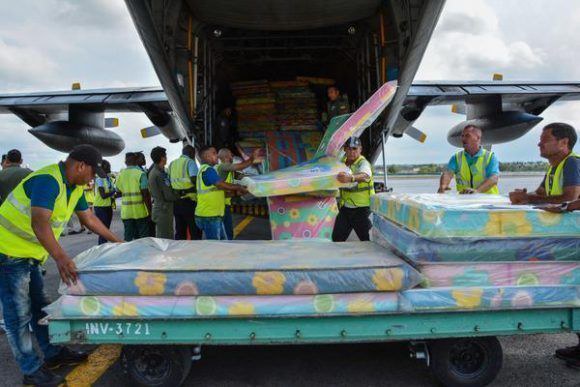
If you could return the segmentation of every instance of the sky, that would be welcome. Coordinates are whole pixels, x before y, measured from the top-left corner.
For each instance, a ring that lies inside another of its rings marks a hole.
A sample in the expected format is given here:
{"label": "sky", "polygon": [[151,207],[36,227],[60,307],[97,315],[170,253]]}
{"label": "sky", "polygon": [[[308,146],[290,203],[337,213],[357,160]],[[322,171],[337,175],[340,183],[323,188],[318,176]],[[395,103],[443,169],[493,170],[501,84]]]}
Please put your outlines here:
{"label": "sky", "polygon": [[[159,82],[123,2],[119,0],[22,0],[0,2],[0,92],[25,92],[69,89],[73,82],[80,82],[83,89],[134,86],[157,86]],[[530,2],[515,0],[448,0],[416,76],[417,80],[489,80],[496,71],[509,80],[580,81],[580,2],[568,0],[541,0]],[[428,107],[414,125],[428,134],[426,143],[420,144],[405,136],[400,139],[390,138],[387,144],[387,163],[444,163],[456,149],[446,142],[446,133],[451,127],[464,120],[464,116],[451,113],[449,107]],[[21,149],[26,163],[35,168],[63,158],[63,153],[51,150],[27,132],[28,126],[14,116],[0,114],[0,153],[15,148]],[[120,126],[115,129],[126,141],[126,151],[142,150],[147,154],[156,145],[166,146],[170,160],[180,153],[180,144],[171,144],[161,136],[142,140],[139,129],[152,125],[142,113],[114,114],[120,121]],[[542,123],[524,137],[508,144],[493,146],[501,161],[540,160],[537,145]],[[577,126],[580,121],[580,101],[553,104],[543,113],[544,122],[561,121]],[[123,155],[110,158],[114,169],[122,168]]]}

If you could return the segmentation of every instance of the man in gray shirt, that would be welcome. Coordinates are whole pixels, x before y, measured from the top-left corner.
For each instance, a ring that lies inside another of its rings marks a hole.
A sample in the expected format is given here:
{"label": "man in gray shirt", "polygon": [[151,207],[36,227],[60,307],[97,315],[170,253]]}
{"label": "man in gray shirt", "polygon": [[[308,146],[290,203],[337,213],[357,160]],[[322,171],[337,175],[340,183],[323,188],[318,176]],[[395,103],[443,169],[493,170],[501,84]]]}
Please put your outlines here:
{"label": "man in gray shirt", "polygon": [[0,172],[0,205],[4,201],[16,186],[27,176],[32,172],[30,169],[21,167],[22,161],[22,157],[21,152],[14,148],[7,153],[3,168]]}
{"label": "man in gray shirt", "polygon": [[174,203],[180,197],[172,190],[169,177],[165,169],[167,158],[166,149],[158,146],[152,149],[151,153],[151,157],[154,163],[149,173],[148,179],[149,189],[153,200],[152,207],[152,220],[155,225],[155,235],[157,238],[174,239],[173,211]]}

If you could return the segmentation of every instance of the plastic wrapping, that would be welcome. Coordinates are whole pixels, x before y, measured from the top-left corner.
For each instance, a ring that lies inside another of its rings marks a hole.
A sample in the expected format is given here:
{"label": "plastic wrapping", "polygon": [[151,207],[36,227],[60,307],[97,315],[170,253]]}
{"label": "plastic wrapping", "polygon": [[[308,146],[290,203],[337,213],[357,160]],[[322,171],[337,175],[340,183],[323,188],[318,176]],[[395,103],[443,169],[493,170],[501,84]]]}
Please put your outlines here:
{"label": "plastic wrapping", "polygon": [[580,212],[557,214],[551,213],[526,205],[511,205],[507,196],[479,194],[469,195],[445,194],[403,194],[381,193],[371,197],[371,208],[373,212],[409,229],[422,237],[431,238],[449,238],[458,237],[484,239],[489,238],[552,237],[580,237]]}
{"label": "plastic wrapping", "polygon": [[151,238],[143,238],[129,243],[100,245],[78,255],[75,260],[79,274],[79,280],[76,285],[69,287],[61,286],[61,293],[72,295],[257,295],[344,293],[357,292],[392,291],[413,287],[421,281],[421,275],[404,261],[371,242],[354,242],[336,243],[315,241],[176,241]]}
{"label": "plastic wrapping", "polygon": [[444,262],[479,261],[483,262],[514,261],[580,261],[580,238],[557,238],[553,237],[539,238],[515,238],[501,239],[495,238],[481,239],[447,238],[432,240],[422,237],[380,216],[373,214],[373,229],[371,233],[373,240],[384,247],[394,249],[401,255],[410,260],[418,262]]}
{"label": "plastic wrapping", "polygon": [[319,148],[318,154],[325,154],[329,156],[338,156],[347,140],[353,136],[358,136],[375,121],[391,101],[397,89],[397,81],[391,81],[382,86],[357,110],[347,118],[342,125],[334,130],[327,130]]}
{"label": "plastic wrapping", "polygon": [[419,265],[419,269],[425,278],[422,286],[429,287],[442,287],[501,286],[569,285],[580,286],[580,262],[513,262],[491,263],[472,263],[424,263]]}
{"label": "plastic wrapping", "polygon": [[400,305],[401,311],[409,312],[430,311],[446,311],[516,309],[534,309],[556,307],[580,307],[579,287],[575,286],[520,286],[508,287],[460,287],[413,289],[401,292],[400,299]]}
{"label": "plastic wrapping", "polygon": [[331,240],[332,232],[338,211],[336,197],[285,196],[269,197],[268,200],[270,224],[272,234],[272,239],[276,240],[297,239],[314,239]]}
{"label": "plastic wrapping", "polygon": [[276,296],[247,296],[185,297],[166,296],[161,297],[85,296],[63,296],[44,310],[52,317],[70,317],[75,318],[98,317],[103,318],[126,317],[158,318],[229,317],[255,315],[266,316],[359,314],[393,312],[398,310],[398,293],[374,293]]}
{"label": "plastic wrapping", "polygon": [[341,183],[336,179],[339,172],[350,173],[350,169],[336,158],[332,157],[322,157],[307,162],[259,176],[245,177],[241,180],[241,184],[247,187],[250,193],[257,197],[277,196],[298,194],[307,192],[323,190],[334,190],[351,185]]}

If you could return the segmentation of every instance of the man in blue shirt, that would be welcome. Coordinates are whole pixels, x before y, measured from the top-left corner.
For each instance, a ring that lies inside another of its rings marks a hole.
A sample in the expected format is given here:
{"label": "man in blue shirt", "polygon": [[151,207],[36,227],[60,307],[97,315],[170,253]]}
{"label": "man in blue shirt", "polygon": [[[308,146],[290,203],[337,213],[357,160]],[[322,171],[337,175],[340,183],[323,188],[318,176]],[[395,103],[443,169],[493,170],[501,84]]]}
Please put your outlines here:
{"label": "man in blue shirt", "polygon": [[528,193],[526,189],[517,189],[509,194],[512,204],[543,203],[550,203],[557,204],[570,202],[580,198],[580,156],[572,152],[577,141],[577,134],[575,129],[570,125],[563,123],[551,123],[544,127],[539,141],[540,155],[548,160],[550,166],[540,185],[535,192]]}
{"label": "man in blue shirt", "polygon": [[[48,326],[39,325],[38,321],[46,315],[42,310],[49,302],[44,289],[43,279],[39,267],[49,255],[55,261],[62,281],[68,285],[78,282],[76,265],[58,242],[65,218],[70,216],[69,209],[73,208],[83,225],[112,242],[122,241],[109,231],[89,209],[80,186],[88,183],[96,173],[102,174],[100,151],[89,145],[80,145],[73,149],[66,161],[43,168],[30,175],[14,189],[0,208],[0,297],[8,340],[16,360],[24,376],[23,384],[30,385],[55,386],[63,382],[63,378],[52,373],[50,369],[65,365],[77,364],[88,356],[49,343]],[[33,345],[33,334],[44,355],[44,361],[39,358]],[[28,329],[32,327],[33,333]]]}
{"label": "man in blue shirt", "polygon": [[499,192],[497,186],[499,175],[499,163],[497,158],[494,153],[481,147],[482,130],[476,126],[472,125],[467,125],[462,132],[462,136],[463,150],[453,155],[450,159],[446,169],[441,175],[438,193],[443,193],[448,190],[452,179],[455,177],[457,193],[465,194],[481,193],[498,194]]}

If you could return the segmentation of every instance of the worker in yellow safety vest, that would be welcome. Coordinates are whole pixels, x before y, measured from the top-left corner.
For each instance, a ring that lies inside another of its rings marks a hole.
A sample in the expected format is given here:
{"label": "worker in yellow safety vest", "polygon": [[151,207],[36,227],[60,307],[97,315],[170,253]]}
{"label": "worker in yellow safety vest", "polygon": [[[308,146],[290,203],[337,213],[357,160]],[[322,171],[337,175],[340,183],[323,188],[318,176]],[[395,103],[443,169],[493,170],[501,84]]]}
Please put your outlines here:
{"label": "worker in yellow safety vest", "polygon": [[567,206],[568,202],[580,199],[580,156],[572,151],[577,141],[577,133],[573,127],[564,123],[550,123],[543,128],[539,143],[540,155],[548,160],[549,166],[542,182],[535,192],[529,193],[524,189],[517,189],[510,193],[510,199],[513,204],[542,203],[553,203]]}
{"label": "worker in yellow safety vest", "polygon": [[[79,363],[88,355],[50,344],[47,325],[39,325],[39,320],[46,315],[42,310],[49,302],[44,289],[43,279],[39,267],[50,256],[54,259],[62,281],[69,286],[77,281],[76,265],[57,241],[71,216],[75,212],[86,227],[112,242],[122,242],[89,211],[82,187],[97,174],[102,174],[100,151],[89,145],[81,145],[74,148],[65,161],[47,166],[32,173],[20,182],[0,207],[0,297],[8,340],[15,358],[24,376],[22,384],[29,385],[57,386],[65,380],[48,369]],[[44,362],[38,357],[32,342],[33,332],[44,355]]]}
{"label": "worker in yellow safety vest", "polygon": [[198,173],[198,168],[195,160],[196,154],[195,148],[191,145],[185,145],[182,151],[182,155],[178,158],[170,163],[169,168],[169,176],[171,187],[177,194],[179,198],[173,205],[173,213],[175,220],[175,240],[186,240],[188,232],[191,239],[198,240],[202,238],[202,231],[196,226],[195,219],[195,215],[197,203],[196,185],[196,181]]}
{"label": "worker in yellow safety vest", "polygon": [[346,241],[353,229],[361,241],[369,241],[369,232],[372,226],[370,220],[370,197],[375,194],[372,169],[371,165],[362,154],[362,147],[360,139],[356,137],[351,137],[344,146],[345,157],[344,162],[352,170],[350,174],[342,172],[338,174],[337,179],[342,183],[352,183],[351,187],[340,189],[339,206],[339,211],[332,234],[332,240],[335,242],[341,242]]}
{"label": "worker in yellow safety vest", "polygon": [[[261,149],[255,149],[250,157],[246,160],[239,163],[233,163],[233,154],[229,148],[221,148],[218,153],[219,164],[216,167],[218,174],[226,183],[233,184],[234,182],[234,172],[241,171],[250,166],[256,163],[260,163],[262,160],[260,156]],[[226,196],[225,201],[224,224],[225,230],[228,240],[234,240],[233,229],[233,222],[231,208],[232,199],[231,194]]]}
{"label": "worker in yellow safety vest", "polygon": [[[549,166],[542,182],[535,192],[529,193],[524,189],[518,189],[510,193],[510,199],[513,204],[542,203],[552,203],[547,205],[541,205],[544,210],[557,213],[575,211],[580,210],[580,155],[573,152],[578,137],[575,129],[570,125],[563,123],[550,123],[543,128],[539,143],[540,155],[548,160]],[[566,361],[567,365],[580,369],[580,333],[578,337],[579,344],[569,347],[556,350],[555,357]]]}
{"label": "worker in yellow safety vest", "polygon": [[[95,214],[107,228],[110,228],[112,221],[116,190],[112,178],[109,176],[111,172],[111,168],[110,164],[107,160],[103,160],[102,167],[106,175],[105,177],[95,177],[94,205],[93,209]],[[107,243],[105,239],[99,236],[98,243],[99,244]]]}
{"label": "worker in yellow safety vest", "polygon": [[196,224],[203,232],[205,239],[222,240],[228,240],[226,233],[223,220],[225,212],[226,200],[226,191],[238,195],[243,195],[248,192],[246,188],[240,185],[226,182],[219,175],[215,168],[218,162],[218,155],[214,146],[206,146],[200,149],[200,156],[202,163],[196,180],[197,188],[197,205],[195,215],[195,220]]}
{"label": "worker in yellow safety vest", "polygon": [[472,125],[468,125],[463,129],[461,137],[464,149],[453,155],[449,161],[446,169],[441,175],[438,193],[443,193],[449,190],[449,185],[455,176],[457,192],[461,194],[473,194],[475,193],[500,194],[497,186],[499,178],[499,162],[494,152],[484,149],[481,145],[482,132],[479,127]]}
{"label": "worker in yellow safety vest", "polygon": [[128,152],[125,161],[127,168],[121,170],[116,182],[118,194],[122,197],[121,204],[121,216],[124,226],[124,235],[126,241],[147,237],[150,233],[150,226],[151,200],[148,185],[148,180],[146,172],[137,165],[138,159],[135,153]]}

